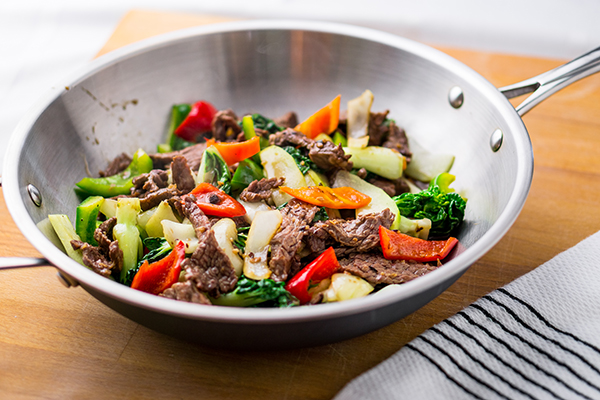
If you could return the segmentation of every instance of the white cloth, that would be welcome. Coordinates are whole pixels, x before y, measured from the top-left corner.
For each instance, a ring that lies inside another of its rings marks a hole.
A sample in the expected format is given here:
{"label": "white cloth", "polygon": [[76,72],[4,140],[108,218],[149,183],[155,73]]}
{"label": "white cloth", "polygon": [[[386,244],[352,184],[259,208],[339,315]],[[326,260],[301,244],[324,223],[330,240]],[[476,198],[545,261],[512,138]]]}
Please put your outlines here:
{"label": "white cloth", "polygon": [[370,399],[600,399],[600,231],[580,243],[506,286],[485,296],[470,306],[420,335],[387,360],[353,380],[336,396],[334,400]]}

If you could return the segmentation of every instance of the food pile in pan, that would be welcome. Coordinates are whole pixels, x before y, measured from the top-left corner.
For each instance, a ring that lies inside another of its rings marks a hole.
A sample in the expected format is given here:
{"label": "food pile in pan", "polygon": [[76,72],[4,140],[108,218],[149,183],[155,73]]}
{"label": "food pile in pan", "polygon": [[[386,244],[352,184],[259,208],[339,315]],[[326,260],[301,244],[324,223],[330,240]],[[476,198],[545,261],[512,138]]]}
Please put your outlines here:
{"label": "food pile in pan", "polygon": [[340,114],[340,95],[300,124],[294,111],[275,119],[257,113],[240,117],[231,109],[219,110],[207,101],[173,106],[166,141],[151,155],[140,149],[132,155],[120,154],[97,178],[87,177],[76,183],[75,191],[81,197],[74,228],[66,215],[49,215],[49,219],[66,252],[77,261],[101,275],[138,290],[173,299],[207,305],[283,307],[340,301],[363,297],[388,285],[403,283],[435,270],[458,242],[453,236],[464,219],[466,200],[449,187],[455,177],[448,173],[455,158],[451,155],[431,153],[413,144],[411,151],[405,132],[385,112],[371,112],[373,95],[369,90],[348,102],[346,111]]}

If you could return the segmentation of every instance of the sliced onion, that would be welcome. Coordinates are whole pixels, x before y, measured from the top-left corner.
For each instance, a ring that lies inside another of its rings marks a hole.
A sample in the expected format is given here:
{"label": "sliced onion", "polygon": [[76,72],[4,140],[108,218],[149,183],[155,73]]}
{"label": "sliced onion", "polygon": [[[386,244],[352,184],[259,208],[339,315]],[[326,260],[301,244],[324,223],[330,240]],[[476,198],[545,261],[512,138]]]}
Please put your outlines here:
{"label": "sliced onion", "polygon": [[243,272],[246,277],[257,280],[266,279],[270,277],[271,273],[267,265],[268,251],[272,237],[276,234],[282,222],[282,217],[279,210],[271,210],[267,211],[260,211],[256,213],[248,234],[245,247]]}
{"label": "sliced onion", "polygon": [[368,126],[371,107],[374,98],[373,93],[369,90],[367,90],[358,97],[349,101],[348,100],[347,121],[347,138],[360,138],[368,134]]}

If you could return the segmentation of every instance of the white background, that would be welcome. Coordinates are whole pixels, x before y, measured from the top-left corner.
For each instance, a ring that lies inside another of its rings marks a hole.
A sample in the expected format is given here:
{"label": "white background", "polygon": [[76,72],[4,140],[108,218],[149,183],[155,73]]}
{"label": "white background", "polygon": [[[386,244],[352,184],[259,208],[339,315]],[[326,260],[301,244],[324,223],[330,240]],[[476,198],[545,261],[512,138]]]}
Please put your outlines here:
{"label": "white background", "polygon": [[0,0],[0,167],[3,160],[6,144],[12,131],[25,111],[49,88],[61,78],[84,64],[96,54],[126,12],[132,8],[141,9],[213,14],[255,18],[291,18],[324,20],[349,23],[383,30],[429,44],[562,59],[569,59],[600,46],[600,0],[505,0],[501,1],[475,0],[392,1],[388,0],[319,0],[227,0],[223,1],[177,0],[161,1],[115,0],[85,1],[66,0],[24,1]]}

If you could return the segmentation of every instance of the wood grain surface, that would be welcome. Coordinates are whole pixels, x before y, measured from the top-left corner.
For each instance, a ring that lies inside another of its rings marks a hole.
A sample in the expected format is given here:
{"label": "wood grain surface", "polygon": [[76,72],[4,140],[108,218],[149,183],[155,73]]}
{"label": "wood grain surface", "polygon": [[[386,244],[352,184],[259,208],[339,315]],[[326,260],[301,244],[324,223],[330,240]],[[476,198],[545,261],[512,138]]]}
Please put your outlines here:
{"label": "wood grain surface", "polygon": [[[155,332],[130,321],[104,306],[80,288],[65,289],[55,277],[56,270],[50,267],[0,272],[0,398],[13,399],[121,398],[282,399],[325,399],[333,397],[347,382],[392,355],[409,341],[430,327],[460,310],[487,293],[519,277],[600,229],[600,152],[600,75],[579,82],[553,96],[525,116],[524,121],[531,135],[535,157],[534,178],[529,197],[519,218],[504,238],[448,290],[419,311],[387,327],[355,339],[320,347],[274,352],[230,352],[192,345]],[[442,50],[473,68],[497,86],[518,82],[560,65],[564,60],[550,60],[444,48]],[[176,29],[225,20],[217,17],[133,11],[125,16],[100,54],[146,37]],[[0,201],[0,256],[40,256],[13,224],[2,197]]]}

